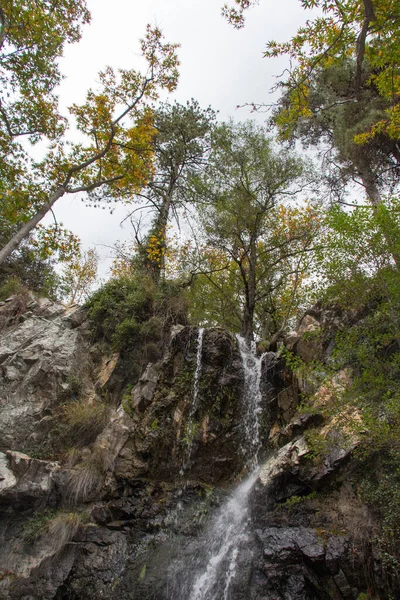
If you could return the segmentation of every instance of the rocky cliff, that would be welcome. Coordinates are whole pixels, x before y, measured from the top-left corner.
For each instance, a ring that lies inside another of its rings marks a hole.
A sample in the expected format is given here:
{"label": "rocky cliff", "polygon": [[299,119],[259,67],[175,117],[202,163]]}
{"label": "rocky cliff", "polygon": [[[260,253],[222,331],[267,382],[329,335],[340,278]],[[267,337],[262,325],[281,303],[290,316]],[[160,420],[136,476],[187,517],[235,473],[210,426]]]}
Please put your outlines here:
{"label": "rocky cliff", "polygon": [[[228,599],[268,600],[356,599],[370,590],[385,599],[394,584],[386,579],[372,538],[378,525],[371,509],[360,501],[357,490],[359,464],[352,454],[358,440],[344,444],[336,437],[335,422],[316,411],[298,412],[300,395],[311,383],[297,379],[279,355],[267,352],[260,361],[260,395],[257,407],[257,431],[248,428],[249,406],[246,396],[245,365],[236,337],[223,330],[175,326],[161,359],[148,365],[138,380],[129,381],[129,370],[122,369],[120,357],[94,340],[85,309],[75,307],[68,309],[44,299],[14,297],[0,307],[0,365],[1,369],[0,430],[0,597],[6,600],[88,599],[155,600],[225,597],[215,582],[214,596],[189,595],[193,577],[204,568],[211,533],[208,526],[240,480],[249,472],[249,449],[256,435],[260,469],[248,490],[248,505],[239,505],[246,514],[246,528],[231,566]],[[333,331],[351,317],[320,310],[305,316],[298,332],[290,340],[291,349],[306,360],[330,356]],[[323,457],[312,459],[306,433],[317,429],[335,440]],[[329,392],[317,389],[316,398],[328,403]],[[342,385],[346,372],[337,375],[337,385]],[[303,335],[316,330],[325,332],[323,336]]]}

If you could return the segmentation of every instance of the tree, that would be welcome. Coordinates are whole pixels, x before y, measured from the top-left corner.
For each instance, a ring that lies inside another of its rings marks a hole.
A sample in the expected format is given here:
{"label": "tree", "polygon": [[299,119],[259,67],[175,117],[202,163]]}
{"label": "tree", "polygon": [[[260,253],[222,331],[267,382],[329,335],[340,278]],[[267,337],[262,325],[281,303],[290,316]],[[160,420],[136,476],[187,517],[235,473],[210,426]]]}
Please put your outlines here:
{"label": "tree", "polygon": [[287,325],[288,316],[277,319],[276,296],[285,286],[292,285],[295,296],[305,267],[301,258],[310,251],[317,223],[317,213],[309,206],[298,208],[285,205],[285,199],[292,197],[306,186],[305,164],[292,153],[279,154],[266,134],[264,129],[251,122],[235,125],[231,121],[217,128],[213,137],[213,147],[207,172],[197,180],[196,192],[203,201],[209,201],[199,206],[200,220],[204,230],[206,251],[199,255],[203,265],[194,272],[212,285],[220,297],[219,306],[230,304],[230,319],[240,323],[241,334],[248,340],[253,339],[255,323],[267,334],[278,333]]}
{"label": "tree", "polygon": [[64,268],[61,276],[59,285],[63,300],[67,305],[78,304],[84,301],[88,300],[92,288],[96,281],[98,268],[99,256],[95,249],[91,248],[83,252],[79,251],[67,264]]}
{"label": "tree", "polygon": [[34,185],[29,184],[31,163],[30,149],[40,141],[57,141],[65,130],[66,122],[58,112],[58,100],[55,90],[62,78],[59,68],[59,59],[66,43],[77,42],[81,36],[81,26],[91,20],[84,0],[62,0],[56,3],[40,0],[36,2],[29,0],[5,0],[0,10],[0,200],[2,218],[11,225],[29,219]]}
{"label": "tree", "polygon": [[[292,140],[300,139],[304,146],[313,145],[318,146],[324,159],[324,169],[328,174],[330,186],[340,194],[350,179],[362,185],[370,202],[376,205],[381,201],[382,190],[392,190],[397,185],[400,165],[400,148],[396,140],[383,131],[365,141],[363,145],[356,143],[355,139],[357,135],[370,129],[378,117],[384,118],[389,104],[388,100],[380,95],[374,84],[370,80],[371,73],[366,63],[362,73],[361,86],[357,94],[356,85],[356,64],[352,59],[329,67],[316,69],[310,76],[308,98],[309,114],[298,118],[290,134]],[[282,96],[273,112],[273,121],[279,122],[283,113],[290,110],[290,93]]]}
{"label": "tree", "polygon": [[210,135],[215,117],[215,113],[211,108],[201,109],[198,103],[193,99],[185,105],[163,103],[156,111],[154,121],[155,134],[152,141],[152,146],[155,158],[154,173],[147,185],[136,197],[144,199],[147,205],[155,214],[149,233],[143,241],[136,230],[136,237],[144,264],[157,280],[164,267],[168,221],[172,213],[178,220],[178,211],[190,201],[188,190],[189,186],[188,181],[205,166],[210,146]]}
{"label": "tree", "polygon": [[[81,26],[90,21],[90,14],[86,7],[86,0],[61,0],[56,3],[42,0],[34,2],[30,0],[3,0],[0,14],[0,136],[3,158],[11,159],[12,150],[15,156],[24,151],[17,139],[27,137],[32,144],[44,138],[57,139],[66,124],[57,111],[58,101],[54,91],[62,78],[59,68],[58,59],[62,55],[65,43],[77,42],[81,36]],[[2,178],[7,170],[7,162],[2,162],[0,167]]]}
{"label": "tree", "polygon": [[[287,54],[291,61],[286,77],[280,80],[277,87],[282,89],[287,101],[275,119],[283,138],[289,139],[299,120],[313,116],[310,104],[310,93],[315,70],[325,70],[335,66],[345,65],[352,58],[354,62],[354,94],[353,101],[357,103],[362,100],[365,71],[369,72],[368,85],[373,86],[386,103],[355,137],[356,143],[363,143],[383,134],[388,138],[395,141],[400,138],[400,46],[399,42],[400,24],[400,4],[395,0],[351,0],[344,2],[325,0],[300,0],[304,9],[316,8],[321,10],[316,18],[308,20],[288,42],[279,43],[274,41],[268,42],[265,57],[274,57]],[[255,0],[236,0],[236,8],[225,7],[225,15],[237,27],[244,26],[243,11],[257,3]]]}
{"label": "tree", "polygon": [[156,99],[161,88],[170,91],[176,88],[178,75],[177,66],[176,45],[164,43],[161,30],[148,27],[145,38],[141,42],[142,53],[147,62],[148,69],[145,75],[137,71],[120,69],[117,73],[110,67],[100,74],[100,90],[95,92],[89,89],[86,100],[82,106],[75,105],[69,110],[76,119],[77,128],[83,135],[86,142],[72,143],[57,136],[44,160],[24,166],[24,154],[11,160],[6,178],[2,181],[2,200],[10,219],[14,217],[20,226],[18,231],[0,251],[0,264],[36,226],[57,200],[66,193],[84,192],[94,201],[123,199],[128,200],[146,184],[152,172],[152,153],[150,144],[153,133],[152,113],[146,104]]}

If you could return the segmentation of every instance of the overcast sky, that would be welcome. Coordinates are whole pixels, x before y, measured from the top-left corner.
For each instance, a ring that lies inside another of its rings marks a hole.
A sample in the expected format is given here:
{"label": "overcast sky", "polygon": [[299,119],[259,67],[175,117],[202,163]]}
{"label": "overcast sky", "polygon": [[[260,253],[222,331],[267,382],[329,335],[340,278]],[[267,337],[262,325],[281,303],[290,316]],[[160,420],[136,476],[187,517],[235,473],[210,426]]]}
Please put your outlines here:
{"label": "overcast sky", "polygon": [[[235,108],[249,102],[270,102],[269,91],[286,65],[282,59],[264,59],[262,55],[267,40],[274,39],[281,41],[287,40],[305,20],[308,15],[301,7],[299,0],[261,0],[261,4],[248,12],[245,29],[235,31],[221,16],[222,0],[112,0],[87,0],[92,16],[92,23],[84,28],[81,42],[67,48],[60,65],[66,78],[60,91],[62,107],[84,100],[87,88],[96,85],[96,74],[107,65],[126,68],[139,68],[139,38],[143,36],[147,23],[155,24],[161,28],[167,41],[179,43],[180,79],[178,90],[171,98],[183,103],[193,97],[204,107],[210,105],[219,112],[218,118],[223,120],[231,117],[238,121],[253,118],[263,122],[264,115],[251,115],[248,108]],[[127,212],[126,206],[118,205],[112,215],[106,210],[86,207],[79,197],[70,195],[59,200],[55,208],[56,217],[67,227],[79,235],[85,247],[95,246],[102,253],[101,276],[105,275],[109,264],[107,246],[112,246],[116,240],[128,239],[131,233],[128,226],[121,228],[120,223]]]}

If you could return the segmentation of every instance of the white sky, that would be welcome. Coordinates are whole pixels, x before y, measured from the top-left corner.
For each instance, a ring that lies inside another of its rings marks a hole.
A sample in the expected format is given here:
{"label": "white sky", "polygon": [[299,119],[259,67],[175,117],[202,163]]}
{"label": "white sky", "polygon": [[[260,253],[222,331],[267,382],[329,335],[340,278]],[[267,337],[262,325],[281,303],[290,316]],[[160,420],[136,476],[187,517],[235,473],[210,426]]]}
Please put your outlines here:
{"label": "white sky", "polygon": [[[96,73],[107,65],[126,68],[140,68],[139,40],[144,34],[147,23],[156,24],[161,28],[167,41],[180,43],[180,81],[177,92],[169,98],[183,103],[193,97],[205,108],[209,105],[219,112],[219,119],[223,120],[232,117],[236,120],[255,118],[262,121],[265,117],[261,114],[251,115],[249,109],[235,107],[250,102],[270,102],[269,91],[286,65],[282,59],[268,60],[262,57],[266,42],[271,39],[286,41],[309,16],[301,7],[299,0],[261,0],[261,4],[248,12],[244,30],[234,30],[221,16],[222,0],[150,0],[146,2],[135,0],[87,0],[93,21],[84,30],[81,42],[68,47],[61,62],[62,72],[67,76],[60,91],[62,107],[83,101],[88,88],[96,85]],[[106,276],[110,253],[104,246],[112,246],[116,240],[129,239],[131,231],[128,225],[121,229],[120,223],[128,209],[119,203],[111,216],[107,209],[86,207],[79,197],[70,195],[59,200],[55,207],[56,218],[80,237],[85,247],[96,246],[103,258],[100,267],[100,276]]]}

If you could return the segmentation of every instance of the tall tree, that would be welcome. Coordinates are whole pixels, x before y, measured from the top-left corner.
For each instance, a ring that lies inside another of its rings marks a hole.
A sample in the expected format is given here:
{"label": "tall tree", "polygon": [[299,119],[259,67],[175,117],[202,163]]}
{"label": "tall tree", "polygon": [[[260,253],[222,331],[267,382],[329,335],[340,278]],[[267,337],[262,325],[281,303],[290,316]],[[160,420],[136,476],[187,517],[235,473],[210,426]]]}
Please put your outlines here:
{"label": "tall tree", "polygon": [[[354,142],[361,144],[376,140],[381,141],[383,136],[395,147],[400,139],[400,3],[396,0],[351,0],[344,2],[325,0],[300,0],[304,9],[316,8],[320,9],[317,17],[308,20],[288,42],[279,43],[274,41],[268,42],[265,57],[287,55],[291,60],[287,75],[279,80],[277,87],[281,89],[286,100],[274,118],[282,138],[290,139],[300,120],[314,118],[316,114],[313,104],[315,100],[313,86],[318,79],[329,85],[329,75],[334,73],[334,68],[347,69],[349,64],[353,65],[351,96],[346,100],[355,104],[354,108],[347,107],[347,117],[352,111],[359,128],[354,133]],[[360,165],[361,151],[353,155],[358,161],[357,171],[363,172],[364,183],[370,200],[375,204],[380,200],[375,175],[368,177],[368,163]],[[235,0],[236,8],[225,7],[225,15],[237,27],[244,26],[243,12],[258,2],[254,0]],[[369,107],[368,118],[362,123],[360,116],[365,108],[367,90],[383,100],[375,114]]]}
{"label": "tall tree", "polygon": [[316,214],[310,207],[294,208],[285,205],[285,200],[292,197],[306,186],[305,166],[301,160],[291,152],[279,153],[266,134],[265,130],[251,122],[234,125],[231,121],[217,128],[213,137],[213,147],[207,172],[197,180],[196,192],[205,203],[198,208],[205,235],[205,266],[200,270],[205,278],[226,301],[230,298],[231,312],[239,322],[242,335],[248,340],[253,339],[256,320],[261,329],[267,329],[269,334],[277,332],[286,324],[276,318],[275,297],[291,281],[296,289],[304,263],[298,260],[311,249],[313,235],[317,222]]}
{"label": "tall tree", "polygon": [[[308,99],[309,110],[307,114],[298,118],[291,131],[290,136],[292,140],[300,139],[304,145],[314,145],[319,147],[324,158],[324,166],[332,187],[340,193],[350,179],[363,186],[367,197],[375,206],[381,201],[381,191],[393,191],[397,185],[400,166],[400,147],[398,141],[390,136],[384,131],[368,139],[361,145],[355,141],[357,136],[369,130],[379,117],[384,118],[385,112],[390,105],[387,99],[381,96],[375,85],[371,80],[371,71],[365,62],[359,91],[356,87],[356,63],[351,59],[338,64],[333,64],[329,67],[316,69],[310,76]],[[291,94],[285,94],[281,98],[273,112],[272,120],[279,123],[283,114],[290,110]]]}
{"label": "tall tree", "polygon": [[210,136],[215,117],[215,113],[211,108],[201,109],[197,101],[193,100],[183,105],[177,103],[171,104],[162,104],[155,114],[154,124],[155,132],[152,143],[155,158],[154,169],[154,174],[146,186],[138,195],[155,214],[149,234],[141,244],[145,262],[157,280],[164,266],[166,243],[167,226],[171,213],[177,218],[179,209],[184,208],[189,200],[189,180],[204,168],[210,148]]}
{"label": "tall tree", "polygon": [[[151,139],[154,132],[151,111],[146,105],[156,99],[161,88],[171,91],[176,87],[178,79],[176,45],[164,43],[161,30],[148,27],[145,38],[141,42],[142,53],[148,64],[147,72],[143,74],[138,71],[121,69],[116,72],[110,67],[100,74],[100,88],[97,92],[89,90],[85,104],[72,106],[70,111],[75,118],[78,130],[83,134],[84,141],[80,143],[71,143],[61,136],[62,130],[52,137],[45,132],[46,137],[53,139],[49,152],[41,162],[27,161],[26,151],[22,147],[8,155],[9,146],[5,146],[6,170],[0,185],[1,201],[9,219],[14,219],[19,225],[18,231],[0,251],[0,263],[6,259],[31,232],[59,198],[68,193],[84,192],[93,200],[128,200],[146,184],[152,172],[152,158]],[[42,56],[43,62],[47,61],[48,56]]]}

